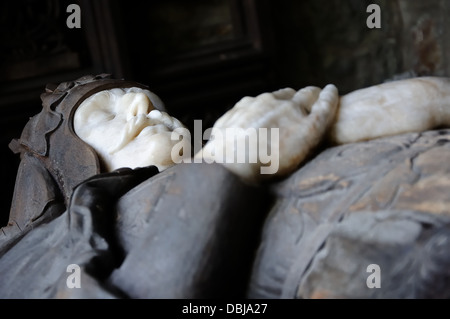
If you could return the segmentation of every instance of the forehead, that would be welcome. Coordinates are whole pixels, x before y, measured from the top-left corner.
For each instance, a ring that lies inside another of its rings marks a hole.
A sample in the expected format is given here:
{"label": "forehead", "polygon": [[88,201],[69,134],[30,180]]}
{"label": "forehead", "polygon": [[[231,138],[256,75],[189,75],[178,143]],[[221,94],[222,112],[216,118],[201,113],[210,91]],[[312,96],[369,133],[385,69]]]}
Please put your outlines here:
{"label": "forehead", "polygon": [[95,107],[106,107],[114,105],[121,97],[128,93],[142,93],[146,95],[150,100],[155,108],[161,111],[165,111],[164,103],[161,100],[156,94],[148,90],[136,87],[132,87],[128,88],[116,88],[105,90],[98,92],[87,98],[81,103],[77,109],[77,113],[80,109],[82,110],[89,106],[90,108]]}

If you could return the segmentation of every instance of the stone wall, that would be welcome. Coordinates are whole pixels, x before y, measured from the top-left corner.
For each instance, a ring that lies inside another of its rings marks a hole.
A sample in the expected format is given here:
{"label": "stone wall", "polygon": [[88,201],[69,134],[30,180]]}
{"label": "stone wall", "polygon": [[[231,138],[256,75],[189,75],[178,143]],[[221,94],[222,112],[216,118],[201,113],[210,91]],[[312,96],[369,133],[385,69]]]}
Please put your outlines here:
{"label": "stone wall", "polygon": [[[278,77],[287,85],[300,87],[311,84],[322,85],[329,83],[335,83],[342,93],[395,78],[413,75],[432,75],[447,76],[450,72],[450,67],[448,51],[450,44],[450,21],[446,19],[450,12],[450,2],[443,0],[417,1],[405,0],[320,0],[286,1],[272,1],[275,39],[278,50]],[[366,8],[373,3],[379,5],[381,10],[381,28],[368,29],[366,21],[369,15]]]}

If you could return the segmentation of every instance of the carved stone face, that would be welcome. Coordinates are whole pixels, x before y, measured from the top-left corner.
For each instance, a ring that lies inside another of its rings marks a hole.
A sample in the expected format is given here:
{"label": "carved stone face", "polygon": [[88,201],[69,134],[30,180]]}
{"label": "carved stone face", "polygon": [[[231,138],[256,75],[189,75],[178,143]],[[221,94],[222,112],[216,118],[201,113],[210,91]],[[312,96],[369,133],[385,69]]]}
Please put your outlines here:
{"label": "carved stone face", "polygon": [[73,120],[73,126],[76,134],[96,151],[102,162],[106,171],[112,171],[118,168],[125,167],[134,168],[155,165],[161,171],[173,165],[171,154],[172,147],[179,141],[171,141],[171,134],[174,129],[184,127],[178,120],[159,110],[164,106],[161,100],[152,92],[138,88],[116,88],[110,90],[102,91],[95,94],[83,101],[76,111]]}

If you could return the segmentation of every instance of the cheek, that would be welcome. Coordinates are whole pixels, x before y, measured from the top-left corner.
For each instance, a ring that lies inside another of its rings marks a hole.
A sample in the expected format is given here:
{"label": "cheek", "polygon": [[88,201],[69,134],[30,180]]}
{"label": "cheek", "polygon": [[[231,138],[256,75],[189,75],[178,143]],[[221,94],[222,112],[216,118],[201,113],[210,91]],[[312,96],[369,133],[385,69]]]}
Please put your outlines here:
{"label": "cheek", "polygon": [[126,122],[117,119],[116,120],[94,123],[96,124],[90,124],[86,123],[84,126],[80,127],[76,131],[77,135],[84,141],[92,146],[97,149],[109,149],[110,146],[116,144],[120,137]]}

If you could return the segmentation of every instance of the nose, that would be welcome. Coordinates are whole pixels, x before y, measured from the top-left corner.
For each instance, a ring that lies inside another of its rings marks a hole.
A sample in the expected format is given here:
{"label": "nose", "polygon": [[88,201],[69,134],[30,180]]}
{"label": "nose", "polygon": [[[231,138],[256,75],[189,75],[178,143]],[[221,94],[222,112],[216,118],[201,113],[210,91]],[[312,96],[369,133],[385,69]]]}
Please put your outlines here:
{"label": "nose", "polygon": [[120,102],[127,111],[127,120],[128,120],[139,115],[147,115],[151,110],[155,109],[151,101],[147,95],[141,92],[130,92],[123,95]]}

